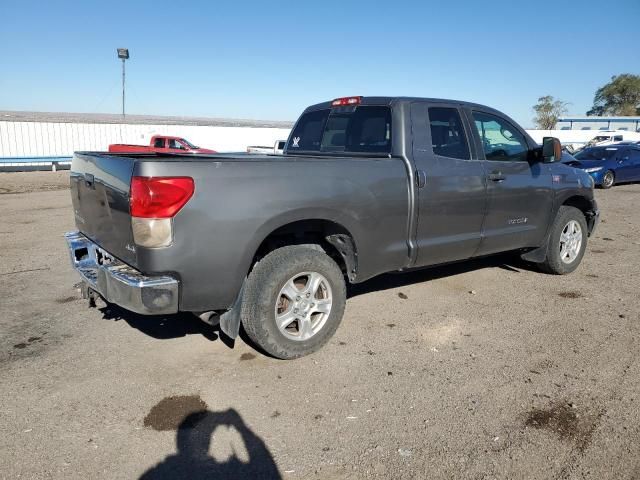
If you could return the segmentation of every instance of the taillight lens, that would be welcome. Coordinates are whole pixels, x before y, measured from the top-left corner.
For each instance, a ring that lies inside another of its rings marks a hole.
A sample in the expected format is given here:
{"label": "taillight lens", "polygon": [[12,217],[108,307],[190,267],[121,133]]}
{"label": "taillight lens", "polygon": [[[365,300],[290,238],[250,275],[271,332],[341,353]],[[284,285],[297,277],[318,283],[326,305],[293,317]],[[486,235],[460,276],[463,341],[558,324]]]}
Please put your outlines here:
{"label": "taillight lens", "polygon": [[333,108],[334,107],[343,106],[355,105],[359,105],[361,102],[362,97],[358,96],[354,97],[346,97],[340,98],[333,100],[331,104]]}
{"label": "taillight lens", "polygon": [[131,181],[130,204],[130,209],[134,242],[140,246],[151,248],[169,247],[173,240],[172,219],[189,200],[194,194],[194,180],[189,177],[148,177],[134,176]]}
{"label": "taillight lens", "polygon": [[169,247],[173,241],[172,218],[167,218],[161,219],[132,217],[132,228],[134,241],[137,245],[150,248]]}
{"label": "taillight lens", "polygon": [[131,182],[130,205],[130,212],[132,217],[145,218],[172,218],[187,203],[194,193],[194,180],[189,177],[149,177],[133,176]]}

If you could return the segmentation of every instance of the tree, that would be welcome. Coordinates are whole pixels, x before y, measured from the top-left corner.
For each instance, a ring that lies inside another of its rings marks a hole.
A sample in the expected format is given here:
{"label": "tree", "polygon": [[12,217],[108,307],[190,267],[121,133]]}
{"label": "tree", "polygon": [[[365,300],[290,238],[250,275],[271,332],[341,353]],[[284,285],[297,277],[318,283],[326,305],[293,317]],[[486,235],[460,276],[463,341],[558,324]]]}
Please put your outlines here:
{"label": "tree", "polygon": [[594,97],[593,107],[587,113],[588,116],[595,115],[608,115],[627,116],[640,115],[640,76],[631,74],[622,74],[617,76],[613,76],[610,82],[597,90]]}
{"label": "tree", "polygon": [[537,104],[533,108],[536,114],[534,120],[537,129],[548,130],[554,129],[559,117],[567,112],[567,107],[568,103],[560,100],[556,100],[553,96],[548,95],[539,98]]}

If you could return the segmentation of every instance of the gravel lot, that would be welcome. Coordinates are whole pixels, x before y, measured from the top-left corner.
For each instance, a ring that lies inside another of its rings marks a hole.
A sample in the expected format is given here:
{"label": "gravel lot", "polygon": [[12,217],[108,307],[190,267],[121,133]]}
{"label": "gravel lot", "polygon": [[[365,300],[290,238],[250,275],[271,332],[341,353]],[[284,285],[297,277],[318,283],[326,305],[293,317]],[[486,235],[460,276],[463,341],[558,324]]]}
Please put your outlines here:
{"label": "gravel lot", "polygon": [[0,432],[0,478],[8,478],[234,478],[448,478],[625,479],[640,478],[640,295],[640,184],[596,191],[604,217],[579,270],[560,278],[539,273],[511,256],[505,256],[407,274],[383,276],[352,289],[344,321],[330,344],[312,356],[289,362],[264,357],[240,340],[231,349],[214,330],[188,315],[150,319],[110,307],[90,309],[74,287],[79,280],[69,265],[62,233],[73,228],[67,172],[0,173]]}

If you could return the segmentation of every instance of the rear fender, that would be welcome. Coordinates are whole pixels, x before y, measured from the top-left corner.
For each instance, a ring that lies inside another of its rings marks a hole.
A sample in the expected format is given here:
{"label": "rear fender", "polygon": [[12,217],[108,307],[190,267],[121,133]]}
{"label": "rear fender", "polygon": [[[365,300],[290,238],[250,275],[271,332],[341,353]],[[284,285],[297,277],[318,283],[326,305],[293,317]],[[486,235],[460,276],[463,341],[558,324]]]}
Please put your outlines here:
{"label": "rear fender", "polygon": [[[344,260],[347,272],[346,273],[350,281],[354,280],[357,274],[357,255],[354,244],[350,236],[345,234],[334,234],[326,237],[327,241],[336,248]],[[241,315],[243,295],[247,279],[245,277],[237,297],[230,309],[220,315],[220,330],[232,339],[237,338],[242,320]]]}

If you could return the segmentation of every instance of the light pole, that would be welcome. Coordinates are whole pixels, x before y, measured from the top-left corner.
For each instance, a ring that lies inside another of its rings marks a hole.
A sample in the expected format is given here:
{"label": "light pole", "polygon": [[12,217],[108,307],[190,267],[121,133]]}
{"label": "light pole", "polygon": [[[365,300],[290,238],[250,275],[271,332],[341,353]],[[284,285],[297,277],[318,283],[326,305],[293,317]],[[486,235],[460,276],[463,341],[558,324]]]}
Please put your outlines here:
{"label": "light pole", "polygon": [[122,113],[123,119],[125,116],[125,62],[129,57],[129,53],[128,49],[124,48],[117,48],[118,58],[122,59]]}

